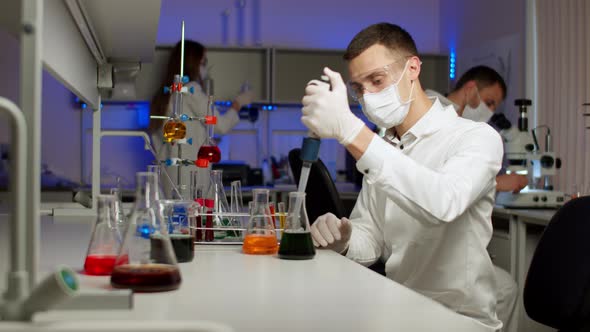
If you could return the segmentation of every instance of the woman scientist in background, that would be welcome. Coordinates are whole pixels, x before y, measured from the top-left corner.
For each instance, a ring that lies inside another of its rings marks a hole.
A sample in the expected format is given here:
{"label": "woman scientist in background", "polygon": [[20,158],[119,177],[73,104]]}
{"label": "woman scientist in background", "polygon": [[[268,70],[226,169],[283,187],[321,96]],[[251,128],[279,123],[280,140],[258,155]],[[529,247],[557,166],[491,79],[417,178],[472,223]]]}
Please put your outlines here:
{"label": "woman scientist in background", "polygon": [[[205,89],[204,80],[207,76],[207,63],[206,48],[200,43],[185,39],[184,52],[184,75],[188,76],[190,81],[185,86],[194,88],[194,94],[183,94],[183,109],[178,111],[192,117],[202,117],[206,116],[208,99]],[[240,94],[234,99],[230,109],[222,115],[215,108],[215,116],[217,116],[217,123],[214,127],[216,134],[224,134],[231,130],[239,121],[238,113],[242,106],[252,103],[252,93],[248,91]],[[201,121],[185,121],[187,131],[186,138],[193,138],[193,145],[182,144],[182,159],[196,160],[199,149],[208,139],[206,127]],[[165,160],[169,158],[177,157],[178,149],[176,145],[164,144],[162,129],[166,121],[151,119],[149,129],[159,160]],[[171,94],[164,94],[161,88],[152,99],[150,111],[151,115],[168,116],[172,115],[172,101]],[[172,50],[168,63],[164,79],[159,86],[171,86],[175,74],[180,74],[181,44],[179,41]],[[193,165],[188,166],[178,166],[166,167],[173,182],[177,182],[177,170],[181,168],[181,184],[186,187],[179,188],[183,196],[187,195],[190,182],[190,171],[198,169]],[[173,198],[171,182],[163,175],[161,181],[165,195]],[[199,183],[208,183],[208,172],[199,172]],[[187,200],[191,197],[183,197]]]}

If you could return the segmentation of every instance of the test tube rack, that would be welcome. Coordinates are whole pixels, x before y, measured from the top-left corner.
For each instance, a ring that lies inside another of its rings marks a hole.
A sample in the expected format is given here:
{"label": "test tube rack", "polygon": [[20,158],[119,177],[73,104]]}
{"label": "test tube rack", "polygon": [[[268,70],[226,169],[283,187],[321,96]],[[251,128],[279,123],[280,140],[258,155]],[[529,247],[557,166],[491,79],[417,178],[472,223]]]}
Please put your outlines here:
{"label": "test tube rack", "polygon": [[[195,236],[195,244],[217,245],[242,244],[244,236],[247,230],[247,224],[251,214],[244,212],[218,213],[213,212],[209,213],[205,211],[206,207],[199,206],[189,218],[189,227]],[[278,213],[270,214],[275,224],[275,230],[279,243],[284,229],[284,223],[281,223],[280,220],[286,220],[287,213]],[[207,225],[207,218],[212,221],[217,218],[218,220],[231,219],[238,221],[239,225]],[[223,234],[225,232],[226,236],[221,236],[215,237],[215,232]],[[205,235],[210,234],[209,237]],[[226,234],[232,234],[229,236]]]}

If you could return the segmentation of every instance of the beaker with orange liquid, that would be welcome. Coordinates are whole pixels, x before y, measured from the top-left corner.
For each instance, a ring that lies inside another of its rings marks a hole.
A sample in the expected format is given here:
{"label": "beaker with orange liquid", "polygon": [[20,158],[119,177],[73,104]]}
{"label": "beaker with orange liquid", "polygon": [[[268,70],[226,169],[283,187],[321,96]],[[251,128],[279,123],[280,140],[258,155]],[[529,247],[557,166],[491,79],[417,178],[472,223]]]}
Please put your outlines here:
{"label": "beaker with orange liquid", "polygon": [[276,254],[279,248],[272,216],[269,207],[269,189],[253,189],[253,205],[251,210],[246,233],[243,244],[242,250],[245,254],[264,255],[272,255]]}

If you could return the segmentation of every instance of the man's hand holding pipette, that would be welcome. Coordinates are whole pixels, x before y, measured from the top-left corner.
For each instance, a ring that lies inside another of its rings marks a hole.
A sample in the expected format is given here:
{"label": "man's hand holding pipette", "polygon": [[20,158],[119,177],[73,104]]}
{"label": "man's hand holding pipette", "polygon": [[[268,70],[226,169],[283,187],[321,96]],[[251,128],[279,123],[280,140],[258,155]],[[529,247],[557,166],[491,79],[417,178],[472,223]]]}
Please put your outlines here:
{"label": "man's hand holding pipette", "polygon": [[315,219],[317,220],[311,225],[311,233],[313,242],[316,247],[324,247],[340,253],[342,253],[347,250],[352,231],[352,225],[349,219],[345,218],[340,219],[331,213],[327,213]]}
{"label": "man's hand holding pipette", "polygon": [[319,80],[313,80],[308,83],[305,89],[305,95],[302,100],[303,107],[301,121],[307,127],[320,138],[336,138],[341,144],[345,146],[351,143],[364,126],[364,122],[354,115],[351,111],[348,102],[346,86],[340,74],[324,67],[324,73],[329,79],[330,83],[323,82]]}

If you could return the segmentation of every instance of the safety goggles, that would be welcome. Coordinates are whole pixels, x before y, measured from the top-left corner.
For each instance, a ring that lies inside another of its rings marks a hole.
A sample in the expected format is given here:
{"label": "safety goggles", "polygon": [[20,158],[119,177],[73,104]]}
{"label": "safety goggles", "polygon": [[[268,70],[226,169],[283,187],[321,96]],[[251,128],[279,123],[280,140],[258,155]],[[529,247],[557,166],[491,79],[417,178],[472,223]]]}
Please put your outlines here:
{"label": "safety goggles", "polygon": [[403,68],[397,68],[393,65],[412,56],[406,56],[384,66],[362,74],[356,78],[347,82],[347,89],[352,98],[356,101],[362,98],[364,93],[377,93],[390,86],[398,81],[403,71]]}

